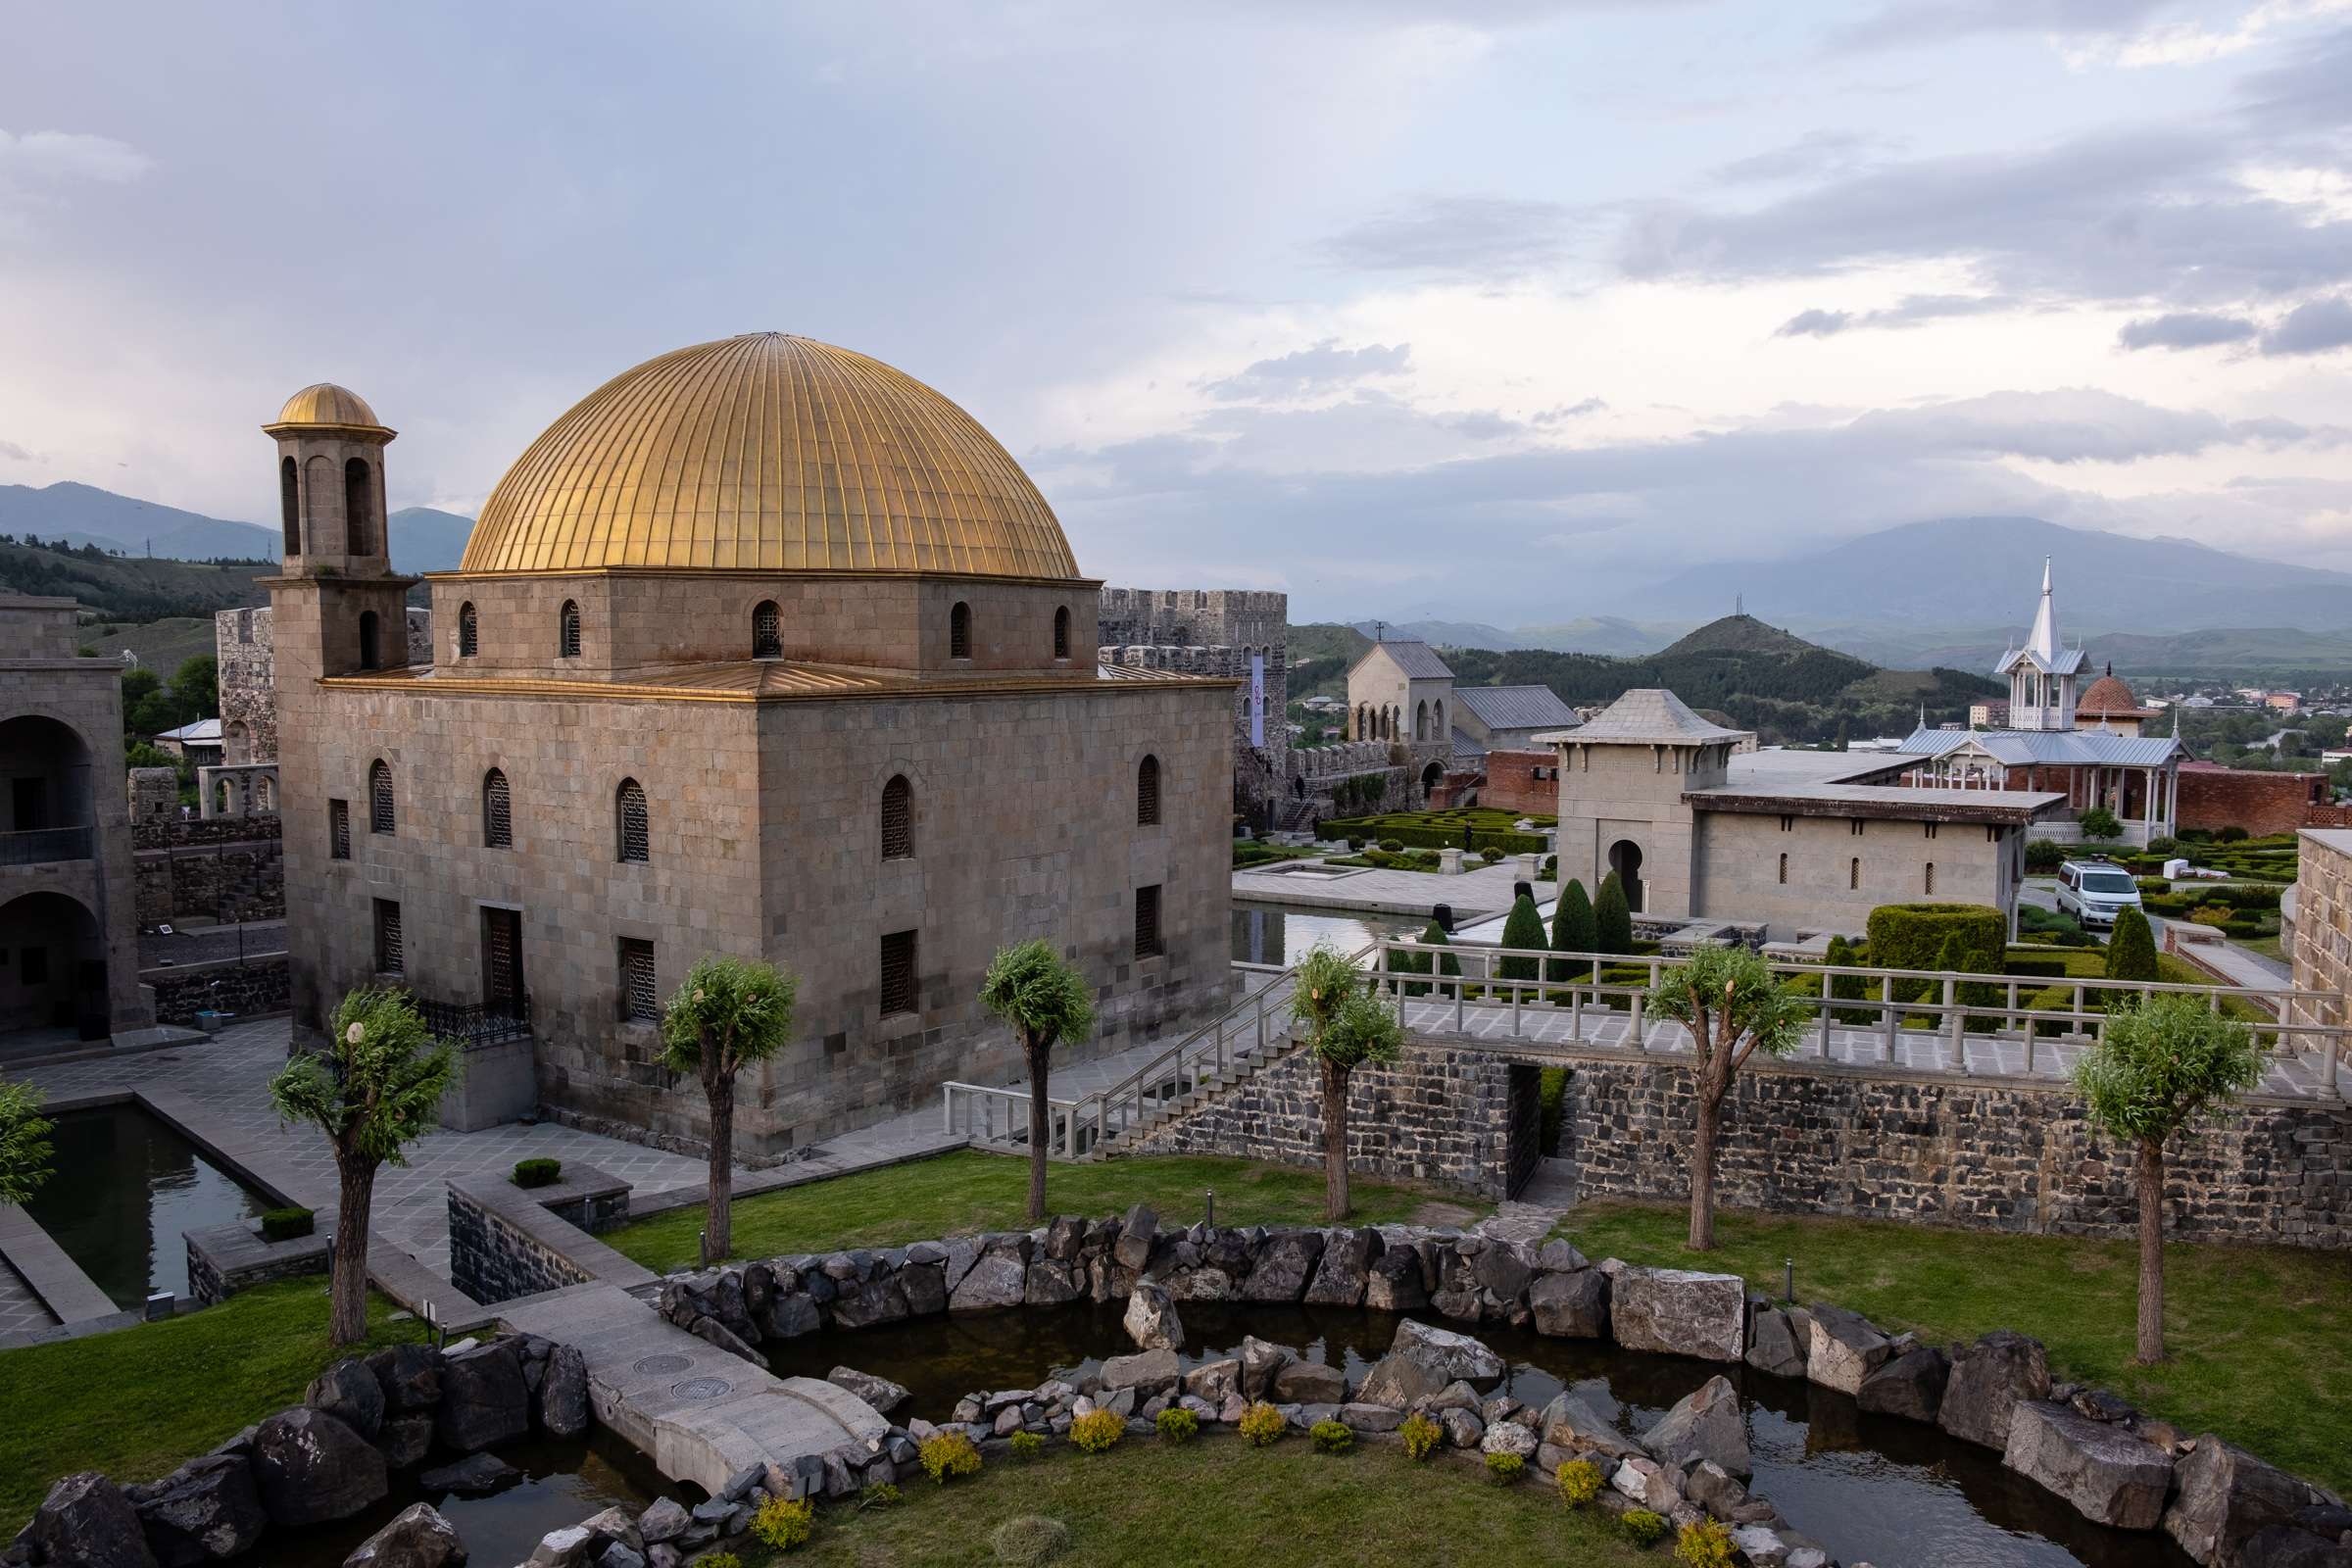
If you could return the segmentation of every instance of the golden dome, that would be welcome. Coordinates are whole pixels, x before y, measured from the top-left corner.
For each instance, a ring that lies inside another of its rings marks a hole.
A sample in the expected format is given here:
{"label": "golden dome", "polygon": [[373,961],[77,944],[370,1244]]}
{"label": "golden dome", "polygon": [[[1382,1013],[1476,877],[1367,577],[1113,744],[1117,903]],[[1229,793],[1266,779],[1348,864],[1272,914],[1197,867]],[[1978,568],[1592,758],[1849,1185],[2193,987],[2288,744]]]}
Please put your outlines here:
{"label": "golden dome", "polygon": [[322,382],[306,387],[287,400],[275,420],[264,428],[271,431],[290,426],[319,426],[373,431],[386,430],[368,404],[357,394],[341,386]]}
{"label": "golden dome", "polygon": [[591,393],[541,435],[504,476],[480,514],[462,561],[464,572],[627,567],[758,570],[921,571],[1052,578],[1077,577],[1075,559],[1049,505],[1010,456],[963,410],[930,387],[876,360],[807,338],[760,332],[677,350],[627,370]]}

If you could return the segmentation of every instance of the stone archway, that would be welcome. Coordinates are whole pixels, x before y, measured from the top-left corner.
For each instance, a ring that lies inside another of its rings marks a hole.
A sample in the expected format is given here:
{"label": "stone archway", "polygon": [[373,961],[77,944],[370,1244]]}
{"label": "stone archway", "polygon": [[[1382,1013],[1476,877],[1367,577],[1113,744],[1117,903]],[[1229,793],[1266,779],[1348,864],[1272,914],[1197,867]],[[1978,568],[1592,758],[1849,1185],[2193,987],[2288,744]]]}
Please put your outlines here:
{"label": "stone archway", "polygon": [[12,959],[0,976],[0,1036],[32,1031],[87,1041],[105,1039],[112,1032],[106,936],[94,915],[78,899],[61,892],[44,890],[21,896],[0,906],[0,947]]}
{"label": "stone archway", "polygon": [[1642,848],[1629,838],[1615,842],[1608,851],[1607,859],[1609,869],[1618,875],[1631,912],[1642,913],[1643,908],[1642,870],[1643,856]]}
{"label": "stone archway", "polygon": [[1441,763],[1433,760],[1423,770],[1421,777],[1422,794],[1425,802],[1443,782],[1446,771]]}

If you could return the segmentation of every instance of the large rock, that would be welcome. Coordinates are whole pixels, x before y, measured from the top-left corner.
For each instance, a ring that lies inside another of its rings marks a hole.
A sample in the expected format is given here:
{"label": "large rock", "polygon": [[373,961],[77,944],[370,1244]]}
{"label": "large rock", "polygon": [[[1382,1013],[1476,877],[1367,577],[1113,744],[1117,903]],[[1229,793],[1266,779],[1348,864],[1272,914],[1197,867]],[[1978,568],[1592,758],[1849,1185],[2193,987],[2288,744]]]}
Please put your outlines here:
{"label": "large rock", "polygon": [[486,1452],[476,1452],[450,1464],[422,1472],[417,1479],[419,1486],[428,1493],[445,1493],[467,1496],[492,1494],[522,1479],[524,1473],[504,1460]]}
{"label": "large rock", "polygon": [[838,1364],[826,1374],[827,1382],[856,1396],[886,1418],[912,1397],[906,1388],[890,1380]]}
{"label": "large rock", "polygon": [[1739,1276],[1628,1266],[1617,1274],[1610,1296],[1611,1331],[1617,1343],[1629,1348],[1718,1361],[1740,1361],[1744,1349],[1745,1286]]}
{"label": "large rock", "polygon": [[443,1396],[436,1414],[436,1435],[442,1446],[467,1453],[527,1435],[530,1426],[530,1401],[519,1359],[511,1342],[501,1341],[445,1356],[443,1374]]}
{"label": "large rock", "polygon": [[1345,1368],[1301,1359],[1288,1361],[1278,1368],[1272,1380],[1273,1399],[1281,1403],[1341,1403],[1348,1398]]}
{"label": "large rock", "polygon": [[377,1437],[376,1446],[391,1469],[400,1470],[415,1466],[424,1458],[432,1446],[434,1432],[434,1417],[427,1412],[387,1417]]}
{"label": "large rock", "polygon": [[591,1417],[587,1369],[583,1354],[573,1346],[557,1345],[550,1353],[538,1388],[533,1395],[534,1414],[539,1428],[551,1438],[576,1438],[587,1432]]}
{"label": "large rock", "polygon": [[337,1416],[363,1436],[373,1440],[380,1430],[387,1402],[382,1385],[367,1362],[348,1356],[329,1365],[311,1382],[305,1394],[304,1403]]}
{"label": "large rock", "polygon": [[2177,1465],[2178,1493],[2162,1519],[2164,1530],[2203,1568],[2241,1568],[2247,1544],[2266,1528],[2289,1523],[2316,1499],[2309,1485],[2206,1433]]}
{"label": "large rock", "polygon": [[2004,1330],[1985,1335],[1972,1347],[1954,1352],[1936,1421],[1945,1433],[1990,1447],[2006,1448],[2015,1407],[2019,1402],[2047,1398],[2051,1387],[2043,1346],[2025,1336]]}
{"label": "large rock", "polygon": [[1174,1351],[1166,1349],[1141,1351],[1133,1355],[1110,1357],[1102,1362],[1101,1374],[1105,1387],[1111,1389],[1134,1388],[1142,1397],[1166,1394],[1175,1388],[1181,1377],[1180,1363]]}
{"label": "large rock", "polygon": [[431,1347],[419,1344],[402,1344],[370,1355],[365,1363],[377,1380],[384,1396],[384,1410],[387,1415],[430,1413],[438,1407],[442,1392],[443,1353]]}
{"label": "large rock", "polygon": [[1919,1345],[1886,1362],[1866,1378],[1856,1397],[1860,1408],[1868,1412],[1892,1415],[1927,1423],[1934,1423],[1948,1380],[1948,1363],[1941,1349]]}
{"label": "large rock", "polygon": [[1388,1311],[1411,1311],[1429,1305],[1429,1296],[1418,1250],[1410,1246],[1388,1247],[1371,1261],[1367,1274],[1363,1304],[1370,1309]]}
{"label": "large rock", "polygon": [[1600,1270],[1588,1268],[1572,1272],[1549,1272],[1538,1275],[1526,1291],[1536,1332],[1544,1336],[1597,1339],[1608,1335],[1609,1279]]}
{"label": "large rock", "polygon": [[1300,1300],[1323,1250],[1323,1234],[1309,1230],[1281,1230],[1270,1234],[1241,1289],[1242,1299],[1263,1302],[1295,1302]]}
{"label": "large rock", "polygon": [[1459,1379],[1483,1391],[1498,1384],[1507,1369],[1501,1357],[1475,1337],[1407,1320],[1398,1325],[1391,1347],[1391,1354],[1404,1354],[1437,1376],[1441,1385]]}
{"label": "large rock", "polygon": [[695,1319],[689,1329],[696,1337],[762,1369],[768,1365],[766,1358],[741,1335],[716,1316],[706,1316]]}
{"label": "large rock", "polygon": [[1296,1359],[1296,1354],[1286,1347],[1246,1336],[1242,1346],[1240,1391],[1245,1399],[1256,1400],[1268,1397],[1273,1378],[1282,1366]]}
{"label": "large rock", "polygon": [[[388,1470],[383,1454],[345,1422],[324,1412],[305,1406],[283,1411],[263,1421],[256,1430],[251,1466],[261,1504],[273,1524],[303,1526],[350,1517],[380,1501],[389,1492]],[[519,1391],[519,1369],[514,1373]]]}
{"label": "large rock", "polygon": [[1857,1396],[1866,1379],[1893,1355],[1888,1338],[1860,1315],[1817,1301],[1809,1309],[1811,1329],[1805,1375],[1812,1383]]}
{"label": "large rock", "polygon": [[247,1454],[214,1454],[192,1460],[161,1480],[123,1488],[123,1494],[138,1515],[159,1568],[195,1568],[198,1564],[224,1561],[251,1550],[268,1525],[255,1488]]}
{"label": "large rock", "polygon": [[770,1297],[760,1325],[765,1337],[772,1340],[788,1340],[815,1331],[823,1326],[823,1309],[812,1296],[802,1290],[778,1288]]}
{"label": "large rock", "polygon": [[2119,1427],[2091,1420],[2064,1405],[2045,1400],[2020,1402],[2015,1406],[2002,1463],[2063,1497],[2089,1520],[2123,1529],[2149,1530],[2160,1524],[2173,1478],[2173,1462],[2161,1449]]}
{"label": "large rock", "polygon": [[1131,1290],[1122,1325],[1130,1338],[1142,1349],[1180,1349],[1184,1343],[1184,1328],[1172,1297],[1163,1284],[1140,1279]]}
{"label": "large rock", "polygon": [[903,1320],[910,1315],[911,1309],[906,1290],[897,1275],[865,1279],[854,1286],[845,1283],[829,1309],[838,1326],[855,1329]]}
{"label": "large rock", "polygon": [[1539,1446],[1539,1439],[1535,1432],[1515,1421],[1503,1420],[1487,1424],[1478,1446],[1486,1453],[1509,1453],[1525,1459],[1534,1457]]}
{"label": "large rock", "polygon": [[1120,1227],[1119,1236],[1112,1249],[1112,1256],[1118,1265],[1140,1273],[1149,1265],[1153,1244],[1157,1236],[1158,1224],[1156,1213],[1146,1204],[1139,1202],[1131,1207]]}
{"label": "large rock", "polygon": [[1516,1244],[1495,1242],[1488,1246],[1476,1260],[1473,1271],[1477,1285],[1499,1301],[1507,1303],[1516,1299],[1527,1288],[1536,1274],[1532,1255]]}
{"label": "large rock", "polygon": [[1758,1302],[1750,1312],[1749,1345],[1744,1359],[1749,1366],[1778,1377],[1802,1377],[1806,1369],[1806,1351],[1809,1318]]}
{"label": "large rock", "polygon": [[86,1471],[68,1475],[53,1484],[25,1533],[43,1562],[82,1568],[155,1568],[156,1562],[138,1514],[123,1494],[100,1472]]}
{"label": "large rock", "polygon": [[978,1258],[949,1296],[948,1309],[952,1314],[999,1310],[1022,1304],[1027,1289],[1028,1266],[1019,1256],[993,1251]]}
{"label": "large rock", "polygon": [[1212,1405],[1221,1407],[1225,1400],[1240,1393],[1243,1362],[1238,1358],[1228,1357],[1205,1363],[1186,1373],[1183,1379],[1184,1392]]}
{"label": "large rock", "polygon": [[1544,1444],[1579,1452],[1597,1452],[1612,1458],[1624,1458],[1646,1453],[1642,1445],[1625,1437],[1605,1411],[1574,1392],[1565,1391],[1550,1400],[1542,1413],[1540,1431]]}
{"label": "large rock", "polygon": [[1642,1438],[1643,1445],[1662,1464],[1686,1468],[1709,1461],[1731,1475],[1745,1477],[1753,1470],[1738,1395],[1728,1378],[1718,1375],[1672,1407]]}
{"label": "large rock", "polygon": [[342,1568],[463,1568],[468,1556],[455,1527],[429,1504],[419,1501],[402,1512],[346,1558]]}
{"label": "large rock", "polygon": [[1373,1261],[1386,1250],[1379,1232],[1367,1227],[1334,1231],[1326,1240],[1316,1270],[1306,1289],[1303,1298],[1309,1304],[1351,1306],[1362,1305]]}
{"label": "large rock", "polygon": [[2245,1568],[2352,1568],[2352,1544],[2343,1540],[2343,1533],[2324,1535],[2285,1525],[2272,1525],[2249,1540],[2240,1559]]}

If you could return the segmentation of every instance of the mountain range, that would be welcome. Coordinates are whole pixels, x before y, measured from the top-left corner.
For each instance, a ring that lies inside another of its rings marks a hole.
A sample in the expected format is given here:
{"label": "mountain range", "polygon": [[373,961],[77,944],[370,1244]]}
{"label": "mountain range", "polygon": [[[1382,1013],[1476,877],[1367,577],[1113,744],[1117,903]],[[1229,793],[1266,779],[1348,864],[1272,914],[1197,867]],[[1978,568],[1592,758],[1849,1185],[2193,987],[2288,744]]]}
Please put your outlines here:
{"label": "mountain range", "polygon": [[[34,535],[47,542],[62,539],[75,547],[90,545],[126,556],[188,561],[275,561],[282,555],[278,529],[214,517],[69,481],[39,487],[0,484],[0,534]],[[456,568],[472,526],[472,519],[430,508],[406,508],[390,514],[393,569],[409,573]]]}

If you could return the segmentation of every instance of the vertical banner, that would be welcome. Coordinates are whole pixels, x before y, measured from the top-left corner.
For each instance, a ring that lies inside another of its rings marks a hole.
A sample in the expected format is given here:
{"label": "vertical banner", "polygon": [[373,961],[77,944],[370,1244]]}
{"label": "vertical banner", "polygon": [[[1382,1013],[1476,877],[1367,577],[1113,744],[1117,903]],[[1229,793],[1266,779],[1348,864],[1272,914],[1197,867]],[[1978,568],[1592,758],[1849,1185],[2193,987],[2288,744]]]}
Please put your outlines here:
{"label": "vertical banner", "polygon": [[1265,656],[1261,653],[1252,653],[1250,657],[1250,733],[1252,746],[1262,748],[1265,744],[1266,706],[1265,701]]}

